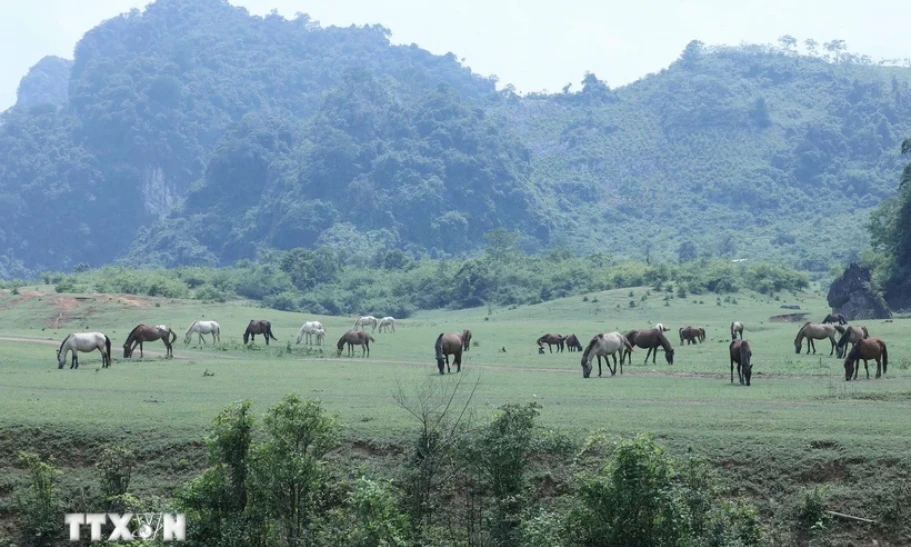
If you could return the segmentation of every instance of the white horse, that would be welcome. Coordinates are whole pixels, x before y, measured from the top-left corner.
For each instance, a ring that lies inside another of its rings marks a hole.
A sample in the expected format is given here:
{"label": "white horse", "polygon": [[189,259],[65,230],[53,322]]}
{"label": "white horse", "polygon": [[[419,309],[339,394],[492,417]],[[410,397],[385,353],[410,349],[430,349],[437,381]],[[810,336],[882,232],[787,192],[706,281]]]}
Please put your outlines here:
{"label": "white horse", "polygon": [[105,368],[109,367],[111,363],[111,341],[105,334],[98,332],[90,332],[86,333],[71,333],[64,339],[57,351],[58,365],[58,369],[62,369],[66,361],[66,356],[68,352],[72,351],[71,369],[78,368],[79,364],[78,359],[78,352],[91,352],[97,349],[102,353],[102,367]]}
{"label": "white horse", "polygon": [[377,317],[369,316],[363,316],[356,320],[354,326],[354,330],[360,329],[364,331],[367,324],[372,326],[372,333],[376,330],[378,323]]}
{"label": "white horse", "polygon": [[384,330],[388,331],[391,327],[391,332],[395,332],[395,317],[388,316],[379,320],[378,325],[379,331],[381,334]]}
{"label": "white horse", "polygon": [[657,323],[654,328],[656,328],[660,330],[662,332],[668,332],[670,329],[661,323]]}
{"label": "white horse", "polygon": [[190,344],[193,332],[197,334],[201,343],[206,343],[202,335],[205,334],[211,334],[213,337],[213,345],[217,342],[220,343],[220,325],[214,321],[204,321],[196,320],[190,325],[185,334],[185,343]]}
{"label": "white horse", "polygon": [[[304,323],[299,331],[296,342],[298,345],[306,334],[306,342],[308,345],[312,345],[312,336],[319,333],[316,331],[323,331],[323,335],[325,333],[323,325],[320,321],[309,321]],[[318,336],[317,337],[318,341],[321,342]],[[321,343],[317,344],[321,346]]]}
{"label": "white horse", "polygon": [[[600,377],[602,372],[601,365],[601,357],[605,357],[605,362],[612,376],[616,374],[617,362],[617,352],[621,352],[621,358],[623,355],[622,351],[632,351],[632,346],[628,339],[621,333],[616,331],[608,333],[601,333],[594,336],[586,348],[583,353],[581,364],[583,371],[583,377],[588,378],[592,369],[591,361],[593,356],[598,356],[599,375]],[[612,355],[615,367],[611,368],[609,359]],[[622,375],[622,358],[620,364],[620,371]]]}
{"label": "white horse", "polygon": [[316,345],[321,346],[323,342],[325,335],[326,334],[324,329],[322,328],[317,328],[313,333],[316,337]]}

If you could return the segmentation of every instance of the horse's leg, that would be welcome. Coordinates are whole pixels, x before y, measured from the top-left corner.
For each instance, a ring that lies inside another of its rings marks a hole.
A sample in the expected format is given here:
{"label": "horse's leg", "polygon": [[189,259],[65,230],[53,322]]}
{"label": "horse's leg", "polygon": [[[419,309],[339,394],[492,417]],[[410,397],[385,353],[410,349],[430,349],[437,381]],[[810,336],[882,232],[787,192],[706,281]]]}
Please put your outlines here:
{"label": "horse's leg", "polygon": [[864,359],[865,369],[867,379],[870,379],[870,376],[868,364],[868,360],[866,359]]}
{"label": "horse's leg", "polygon": [[598,355],[597,356],[599,371],[599,377],[601,377],[602,373],[601,357],[602,356]]}
{"label": "horse's leg", "polygon": [[653,365],[657,364],[656,363],[657,351],[657,347],[653,347],[655,348],[652,348],[652,355]]}
{"label": "horse's leg", "polygon": [[808,349],[807,354],[810,354],[811,347],[814,355],[816,353],[815,346],[813,339],[808,337],[807,339],[808,341]]}
{"label": "horse's leg", "polygon": [[[732,384],[733,382],[734,360],[731,356],[730,363],[730,380]],[[739,373],[739,366],[738,368],[738,375]]]}
{"label": "horse's leg", "polygon": [[833,335],[829,337],[831,345],[830,356],[834,355],[835,350],[836,342]]}

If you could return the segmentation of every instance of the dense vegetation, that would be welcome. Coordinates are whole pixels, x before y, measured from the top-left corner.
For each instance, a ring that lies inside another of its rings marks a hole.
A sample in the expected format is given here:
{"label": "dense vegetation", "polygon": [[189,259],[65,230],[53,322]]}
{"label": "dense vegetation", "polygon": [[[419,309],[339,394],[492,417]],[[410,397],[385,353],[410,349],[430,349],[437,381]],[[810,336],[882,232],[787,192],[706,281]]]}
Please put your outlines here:
{"label": "dense vegetation", "polygon": [[[401,250],[379,251],[366,260],[347,259],[328,248],[267,251],[255,262],[243,259],[231,267],[190,266],[165,269],[136,269],[111,265],[92,271],[83,263],[74,274],[44,272],[42,278],[59,292],[99,292],[223,301],[237,297],[255,300],[276,309],[334,315],[351,314],[390,315],[401,318],[421,309],[524,305],[565,297],[617,288],[648,286],[654,290],[629,302],[632,308],[644,299],[668,300],[707,293],[722,295],[748,289],[772,296],[809,287],[809,276],[780,265],[752,262],[735,264],[727,260],[702,258],[676,266],[662,265],[653,266],[637,261],[620,261],[602,253],[579,258],[567,249],[561,247],[541,256],[528,256],[515,247],[516,235],[500,230],[486,234],[487,244],[481,256],[465,260],[413,259]],[[12,288],[27,281],[6,282]]]}
{"label": "dense vegetation", "polygon": [[616,90],[589,73],[578,90],[518,97],[509,86],[496,92],[493,78],[479,78],[450,54],[437,57],[415,46],[391,46],[382,26],[323,28],[302,14],[289,21],[279,16],[254,17],[222,0],[161,0],[106,22],[84,35],[71,62],[50,58],[36,65],[20,86],[19,102],[0,121],[0,277],[23,276],[84,263],[97,267],[120,258],[150,266],[225,265],[255,257],[259,249],[328,248],[369,257],[379,250],[401,249],[410,257],[471,257],[483,244],[482,234],[499,227],[522,232],[520,245],[526,252],[566,246],[581,254],[607,252],[637,259],[664,261],[718,256],[787,261],[798,268],[822,272],[857,255],[867,244],[865,233],[847,239],[842,234],[893,192],[900,136],[911,133],[911,69],[874,64],[847,52],[842,41],[827,42],[825,54],[797,55],[790,38],[779,46],[709,47],[694,41],[668,69]]}
{"label": "dense vegetation", "polygon": [[[14,513],[23,546],[51,546],[63,538],[58,516],[74,499],[118,513],[185,512],[188,546],[327,545],[404,547],[413,545],[542,546],[613,546],[746,547],[774,544],[802,544],[823,537],[829,517],[823,510],[824,493],[818,488],[800,491],[763,526],[754,506],[733,496],[701,457],[672,457],[648,434],[614,444],[601,432],[594,432],[583,442],[541,428],[536,422],[541,407],[536,403],[503,405],[488,423],[475,423],[460,407],[447,404],[458,387],[428,387],[413,395],[402,393],[397,402],[415,418],[409,441],[396,469],[356,469],[338,455],[342,426],[318,404],[291,394],[273,406],[258,420],[248,399],[231,405],[218,415],[206,440],[207,467],[166,500],[137,495],[130,480],[136,465],[135,452],[123,446],[108,447],[98,460],[96,485],[70,493],[55,466],[28,452],[19,455],[30,477],[17,491]],[[905,528],[900,524],[894,530],[881,525],[885,537],[901,538]],[[908,513],[906,508],[888,518],[889,523],[900,522]],[[104,538],[113,528],[104,526]]]}

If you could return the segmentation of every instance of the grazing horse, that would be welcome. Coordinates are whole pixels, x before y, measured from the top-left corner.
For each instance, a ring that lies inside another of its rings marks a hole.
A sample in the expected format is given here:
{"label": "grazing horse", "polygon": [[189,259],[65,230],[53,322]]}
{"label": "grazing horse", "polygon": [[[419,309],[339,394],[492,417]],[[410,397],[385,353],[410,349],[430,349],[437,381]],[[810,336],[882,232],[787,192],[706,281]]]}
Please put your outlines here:
{"label": "grazing horse", "polygon": [[205,334],[211,334],[213,337],[213,345],[217,342],[220,343],[220,325],[214,321],[201,321],[197,320],[190,325],[185,334],[185,343],[188,344],[191,342],[192,334],[197,333],[200,343],[206,343],[202,335]]}
{"label": "grazing horse", "polygon": [[854,347],[859,340],[869,338],[869,333],[866,326],[856,327],[858,326],[850,326],[846,328],[840,327],[835,327],[843,333],[836,345],[836,355],[839,359],[845,357],[848,342]]}
{"label": "grazing horse", "polygon": [[752,353],[749,342],[742,339],[739,340],[732,340],[729,347],[731,367],[731,383],[733,383],[733,377],[734,365],[736,362],[739,380],[742,385],[751,386],[751,377],[752,365],[751,361]]}
{"label": "grazing horse", "polygon": [[832,324],[807,322],[802,326],[797,335],[794,342],[795,346],[795,353],[800,354],[802,347],[803,339],[807,337],[807,354],[810,354],[811,347],[814,354],[816,353],[814,340],[820,340],[828,338],[832,345],[830,356],[834,354],[836,345],[835,334],[837,329]]}
{"label": "grazing horse", "polygon": [[144,357],[143,350],[143,343],[154,341],[161,339],[166,348],[166,358],[173,358],[173,349],[172,344],[177,340],[177,334],[171,329],[165,325],[149,326],[151,325],[140,324],[133,329],[129,334],[126,341],[123,346],[124,352],[124,358],[131,358],[134,350],[138,344],[141,358]]}
{"label": "grazing horse", "polygon": [[265,342],[268,347],[270,338],[277,341],[271,330],[271,323],[267,320],[251,320],[248,325],[243,335],[244,344],[246,344],[250,341],[255,341],[255,335],[260,334],[265,338]]}
{"label": "grazing horse", "polygon": [[651,355],[654,365],[657,355],[657,349],[660,345],[664,350],[666,359],[669,365],[673,365],[674,351],[669,341],[659,329],[642,329],[628,332],[624,335],[629,341],[633,347],[638,347],[644,349],[648,349],[645,359],[645,364]]}
{"label": "grazing horse", "polygon": [[362,316],[356,320],[354,326],[354,330],[360,329],[365,330],[365,325],[372,325],[372,333],[376,330],[378,323],[377,317],[369,316]]}
{"label": "grazing horse", "polygon": [[583,351],[583,347],[579,341],[576,335],[574,333],[569,335],[565,338],[565,342],[566,346],[570,352],[579,351]]}
{"label": "grazing horse", "polygon": [[324,329],[320,328],[315,330],[312,334],[315,335],[316,339],[316,345],[321,347],[326,333]]}
{"label": "grazing horse", "polygon": [[105,334],[98,332],[89,332],[87,333],[71,333],[63,340],[59,348],[57,349],[58,369],[62,369],[66,361],[66,357],[68,352],[72,351],[71,365],[71,369],[79,367],[78,352],[91,352],[97,349],[102,353],[102,368],[106,368],[110,366],[111,362],[111,341]]}
{"label": "grazing horse", "polygon": [[[325,333],[323,325],[320,321],[308,321],[303,324],[297,336],[296,344],[300,344],[302,339],[306,334],[306,342],[308,345],[312,345],[312,336],[318,335],[318,331],[322,331]],[[317,336],[318,346],[320,341],[318,336]]]}
{"label": "grazing horse", "polygon": [[828,314],[823,321],[823,323],[827,323],[832,324],[837,323],[840,325],[844,325],[848,323],[848,322],[842,314],[838,313],[834,314]]}
{"label": "grazing horse", "polygon": [[369,357],[369,343],[377,341],[372,336],[364,331],[360,331],[352,329],[343,334],[337,344],[337,356],[340,357],[344,347],[347,343],[349,357],[353,357],[354,353],[354,346],[358,345],[362,346],[362,357],[366,356]]}
{"label": "grazing horse", "polygon": [[681,337],[681,344],[685,341],[688,345],[691,344],[697,344],[703,340],[703,335],[700,327],[694,327],[688,326],[683,329],[680,333]]}
{"label": "grazing horse", "polygon": [[875,378],[880,378],[882,374],[887,372],[888,358],[887,348],[885,342],[878,338],[866,338],[858,341],[848,354],[844,362],[845,374],[846,381],[850,381],[853,377],[856,381],[859,368],[857,361],[862,359],[864,362],[867,379],[870,378],[868,363],[868,359],[874,359],[877,364],[877,369]]}
{"label": "grazing horse", "polygon": [[462,338],[463,351],[468,352],[470,349],[470,344],[472,337],[472,333],[470,329],[466,328],[465,330],[464,328],[461,336]]}
{"label": "grazing horse", "polygon": [[741,321],[733,321],[730,328],[731,332],[732,340],[737,340],[737,334],[739,333],[741,341],[743,338],[743,334],[744,326]]}
{"label": "grazing horse", "polygon": [[546,342],[551,353],[553,353],[552,346],[555,345],[558,347],[558,352],[562,352],[564,349],[564,345],[565,337],[559,334],[549,334],[542,335],[536,342],[539,348],[539,353],[543,353],[543,346]]}
{"label": "grazing horse", "polygon": [[464,336],[466,332],[471,332],[466,329],[462,334],[456,333],[440,334],[436,340],[435,345],[435,355],[440,376],[444,374],[444,363],[447,372],[451,373],[449,358],[449,354],[454,356],[454,364],[457,368],[457,372],[461,372],[461,359],[465,344]]}
{"label": "grazing horse", "polygon": [[396,321],[394,317],[388,316],[379,320],[378,325],[379,332],[381,333],[385,330],[395,332],[395,325]]}
{"label": "grazing horse", "polygon": [[656,328],[657,328],[663,332],[667,332],[671,330],[663,324],[662,323],[658,323],[653,327]]}
{"label": "grazing horse", "polygon": [[[599,378],[602,374],[601,358],[604,357],[605,362],[613,377],[616,373],[617,367],[617,352],[619,352],[621,357],[620,362],[620,373],[622,371],[624,352],[632,352],[633,348],[628,339],[617,331],[608,333],[600,333],[593,337],[589,344],[585,349],[581,360],[581,364],[584,378],[589,378],[592,368],[592,356],[597,356],[599,369]],[[611,369],[610,360],[612,356],[614,365]]]}

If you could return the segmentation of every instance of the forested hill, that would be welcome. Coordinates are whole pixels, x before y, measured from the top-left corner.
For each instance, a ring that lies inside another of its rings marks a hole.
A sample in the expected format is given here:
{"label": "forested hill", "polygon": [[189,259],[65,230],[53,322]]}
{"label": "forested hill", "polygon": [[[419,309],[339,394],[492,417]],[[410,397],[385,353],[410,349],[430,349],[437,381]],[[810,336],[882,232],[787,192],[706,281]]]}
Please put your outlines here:
{"label": "forested hill", "polygon": [[910,70],[867,63],[836,45],[827,59],[764,47],[708,48],[694,41],[668,69],[617,90],[589,74],[578,91],[520,97],[463,67],[454,55],[435,56],[415,46],[393,46],[384,27],[323,28],[304,15],[254,17],[222,0],[159,0],[146,8],[106,21],[85,35],[77,46],[72,63],[51,57],[38,64],[20,84],[19,101],[0,121],[0,276],[126,259],[131,263],[227,263],[256,256],[259,249],[327,246],[353,253],[396,247],[418,255],[461,256],[484,245],[483,234],[498,227],[521,231],[526,251],[565,244],[582,253],[601,252],[662,260],[687,260],[704,254],[785,260],[799,267],[822,270],[864,248],[866,211],[894,192],[900,170],[898,142],[911,132]]}

